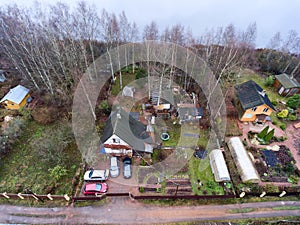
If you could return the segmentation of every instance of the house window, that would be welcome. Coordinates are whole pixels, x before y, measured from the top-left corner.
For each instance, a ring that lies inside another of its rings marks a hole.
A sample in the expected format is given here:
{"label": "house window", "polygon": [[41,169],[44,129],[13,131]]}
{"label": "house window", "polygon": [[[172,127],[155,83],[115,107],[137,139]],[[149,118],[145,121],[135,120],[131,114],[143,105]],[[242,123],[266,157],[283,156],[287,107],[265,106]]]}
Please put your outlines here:
{"label": "house window", "polygon": [[263,112],[267,112],[269,109],[268,108],[264,108]]}
{"label": "house window", "polygon": [[118,138],[113,138],[112,141],[113,139],[113,143],[120,143],[120,139]]}
{"label": "house window", "polygon": [[257,107],[254,107],[253,106],[252,111],[256,111]]}

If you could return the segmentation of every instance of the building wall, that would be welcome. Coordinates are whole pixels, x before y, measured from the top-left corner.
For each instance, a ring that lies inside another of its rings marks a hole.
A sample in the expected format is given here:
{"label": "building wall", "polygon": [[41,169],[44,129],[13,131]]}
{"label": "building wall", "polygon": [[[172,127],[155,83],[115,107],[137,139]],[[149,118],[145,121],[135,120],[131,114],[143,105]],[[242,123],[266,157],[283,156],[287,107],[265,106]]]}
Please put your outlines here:
{"label": "building wall", "polygon": [[8,100],[9,101],[4,101],[4,103],[3,103],[5,107],[5,108],[10,109],[19,109],[25,106],[27,102],[27,100],[30,96],[30,94],[27,94],[24,98],[20,104],[17,104],[13,102]]}
{"label": "building wall", "polygon": [[[248,109],[242,113],[242,115],[240,119],[241,121],[246,122],[251,122],[256,120],[256,115],[261,114],[263,114],[269,116],[273,111],[270,107],[265,104],[264,105],[258,106],[257,106],[255,111],[251,110],[253,109]],[[264,108],[265,109],[268,108],[268,111],[266,112],[264,112]]]}

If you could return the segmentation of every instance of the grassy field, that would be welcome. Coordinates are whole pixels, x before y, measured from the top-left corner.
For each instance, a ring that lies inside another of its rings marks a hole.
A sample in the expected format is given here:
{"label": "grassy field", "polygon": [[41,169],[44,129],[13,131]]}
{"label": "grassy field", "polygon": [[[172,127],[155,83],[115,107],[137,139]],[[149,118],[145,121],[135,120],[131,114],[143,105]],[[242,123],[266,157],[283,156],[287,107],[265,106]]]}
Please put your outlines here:
{"label": "grassy field", "polygon": [[286,101],[286,98],[279,95],[273,86],[266,86],[265,83],[265,79],[260,75],[250,70],[245,70],[241,72],[240,76],[241,77],[237,79],[237,83],[239,84],[247,81],[252,79],[254,81],[263,89],[266,90],[268,96],[272,103],[273,100],[274,101],[280,100],[281,101]]}
{"label": "grassy field", "polygon": [[[46,194],[50,192],[53,194],[72,194],[72,180],[77,168],[81,162],[81,156],[74,141],[72,143],[68,144],[66,148],[61,149],[63,158],[62,162],[58,165],[66,169],[66,173],[59,180],[50,175],[49,169],[57,166],[46,162],[39,152],[40,148],[33,148],[31,143],[37,140],[43,142],[43,138],[47,138],[47,134],[58,124],[49,126],[40,125],[33,121],[30,121],[24,129],[23,134],[14,145],[12,150],[1,160],[0,171],[0,192],[16,193],[20,192],[24,193],[24,189],[28,189],[38,194]],[[57,145],[60,143],[53,143],[53,145]]]}
{"label": "grassy field", "polygon": [[[124,87],[129,84],[135,80],[136,76],[135,74],[126,73],[122,73],[122,83],[123,87]],[[117,76],[114,84],[112,87],[111,94],[115,96],[117,96],[120,92],[121,91],[120,84],[120,76]]]}
{"label": "grassy field", "polygon": [[[192,185],[193,192],[199,195],[216,195],[214,194],[220,195],[224,194],[224,190],[223,189],[219,184],[214,181],[214,177],[209,164],[209,160],[208,157],[205,159],[201,160],[194,157],[192,157],[189,162],[189,168],[190,178]],[[199,180],[202,184],[202,186],[200,185],[199,184]]]}

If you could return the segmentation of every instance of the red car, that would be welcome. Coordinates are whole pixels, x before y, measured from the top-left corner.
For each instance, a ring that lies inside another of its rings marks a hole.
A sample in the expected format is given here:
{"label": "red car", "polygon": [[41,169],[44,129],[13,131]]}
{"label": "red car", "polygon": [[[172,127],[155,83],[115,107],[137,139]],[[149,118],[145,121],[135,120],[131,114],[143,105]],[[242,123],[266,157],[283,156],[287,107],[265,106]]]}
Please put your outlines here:
{"label": "red car", "polygon": [[98,193],[106,193],[108,188],[107,184],[105,183],[88,183],[84,185],[83,192],[84,195],[94,195]]}

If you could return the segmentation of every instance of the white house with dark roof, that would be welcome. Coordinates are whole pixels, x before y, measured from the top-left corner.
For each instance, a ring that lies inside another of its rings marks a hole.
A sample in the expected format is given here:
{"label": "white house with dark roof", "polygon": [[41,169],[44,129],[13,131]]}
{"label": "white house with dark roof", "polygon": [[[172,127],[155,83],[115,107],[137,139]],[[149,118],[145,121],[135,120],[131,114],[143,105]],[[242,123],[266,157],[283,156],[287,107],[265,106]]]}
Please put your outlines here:
{"label": "white house with dark roof", "polygon": [[101,141],[102,143],[101,148],[101,152],[110,154],[129,155],[134,153],[132,152],[145,153],[153,153],[153,145],[154,143],[147,129],[147,126],[133,118],[130,114],[119,108],[111,113],[109,118],[106,123]]}

